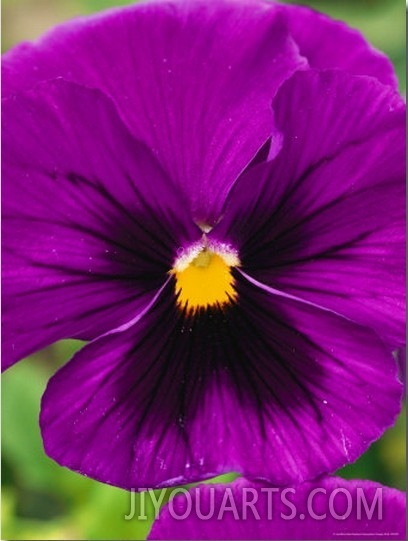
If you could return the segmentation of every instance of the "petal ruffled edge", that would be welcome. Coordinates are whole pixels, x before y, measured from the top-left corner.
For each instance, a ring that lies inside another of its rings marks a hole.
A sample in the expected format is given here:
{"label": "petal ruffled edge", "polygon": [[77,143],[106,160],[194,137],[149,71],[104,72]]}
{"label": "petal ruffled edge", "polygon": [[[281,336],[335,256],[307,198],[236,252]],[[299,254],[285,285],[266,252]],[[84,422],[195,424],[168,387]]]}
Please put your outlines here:
{"label": "petal ruffled edge", "polygon": [[372,539],[380,537],[390,539],[405,539],[405,517],[406,499],[404,493],[371,481],[355,480],[349,481],[336,477],[323,477],[312,482],[292,487],[279,487],[238,479],[230,485],[201,485],[188,489],[177,489],[169,493],[170,500],[161,510],[148,536],[150,540],[190,539],[207,540],[235,539],[286,540]]}
{"label": "petal ruffled edge", "polygon": [[365,38],[361,32],[349,26],[343,21],[335,20],[323,13],[318,12],[306,6],[281,5],[281,9],[288,15],[290,30],[300,49],[300,53],[306,57],[311,68],[325,69],[330,68],[340,69],[355,75],[365,75],[375,77],[381,82],[394,88],[398,88],[398,81],[393,65],[386,55],[372,46]]}

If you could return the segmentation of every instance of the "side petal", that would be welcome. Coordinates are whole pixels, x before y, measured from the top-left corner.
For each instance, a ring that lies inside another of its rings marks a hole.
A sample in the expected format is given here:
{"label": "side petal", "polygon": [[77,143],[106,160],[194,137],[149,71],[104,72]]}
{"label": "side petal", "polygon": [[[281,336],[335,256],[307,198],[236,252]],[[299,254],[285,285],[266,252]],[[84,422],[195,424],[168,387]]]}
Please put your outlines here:
{"label": "side petal", "polygon": [[354,460],[393,423],[401,407],[401,388],[394,359],[374,333],[332,313],[285,296],[280,296],[252,284],[236,273],[238,303],[225,310],[212,309],[189,316],[176,307],[171,285],[138,323],[122,332],[114,332],[91,343],[82,350],[50,380],[42,402],[41,424],[46,452],[60,464],[99,480],[128,489],[156,488],[194,482],[233,470],[253,479],[265,479],[280,484],[299,482],[336,469]]}
{"label": "side petal", "polygon": [[283,86],[273,104],[277,126],[283,131],[284,145],[276,160],[248,169],[230,194],[223,219],[209,235],[232,243],[240,250],[243,270],[260,281],[330,309],[373,329],[396,348],[405,342],[405,105],[396,93],[372,79],[349,76],[336,71],[318,72],[310,71],[297,74]]}
{"label": "side petal", "polygon": [[212,225],[217,219],[226,194],[232,184],[268,138],[276,134],[276,152],[280,141],[274,130],[270,108],[271,100],[281,83],[306,63],[288,33],[285,17],[277,10],[262,2],[247,3],[228,0],[200,0],[193,2],[164,1],[148,3],[108,12],[88,18],[75,20],[57,28],[36,43],[22,45],[4,55],[4,95],[9,95],[30,87],[38,81],[60,76],[88,86],[99,88],[112,97],[133,134],[148,145],[164,167],[187,195],[196,221]]}
{"label": "side petal", "polygon": [[[407,353],[406,346],[401,348],[396,352],[397,362],[398,362],[400,379],[402,382],[404,386],[404,390],[406,390],[407,370],[406,372],[407,357]],[[404,395],[406,394],[404,391]]]}
{"label": "side petal", "polygon": [[405,529],[406,499],[405,494],[395,489],[386,487],[372,481],[360,480],[349,481],[334,477],[324,477],[315,481],[292,487],[280,488],[259,483],[252,483],[242,478],[229,485],[201,485],[191,488],[188,493],[179,494],[162,508],[147,539],[154,540],[188,539],[208,540],[231,539],[242,540],[248,539],[259,540],[307,540],[352,539],[359,540],[383,537],[390,539],[405,539]]}
{"label": "side petal", "polygon": [[131,319],[148,301],[165,281],[178,248],[199,238],[201,233],[193,223],[183,200],[146,147],[134,139],[123,124],[110,100],[99,91],[86,89],[71,83],[58,81],[41,84],[34,90],[7,100],[3,104],[2,186],[3,236],[3,354],[4,367],[59,339],[71,337],[90,339]]}
{"label": "side petal", "polygon": [[282,8],[288,16],[290,29],[293,36],[300,49],[300,53],[306,57],[311,68],[337,68],[355,75],[366,75],[375,77],[381,82],[392,87],[397,88],[398,81],[391,62],[385,55],[370,45],[359,31],[349,27],[345,22],[333,20],[326,15],[315,11],[305,6],[293,6],[283,5]]}

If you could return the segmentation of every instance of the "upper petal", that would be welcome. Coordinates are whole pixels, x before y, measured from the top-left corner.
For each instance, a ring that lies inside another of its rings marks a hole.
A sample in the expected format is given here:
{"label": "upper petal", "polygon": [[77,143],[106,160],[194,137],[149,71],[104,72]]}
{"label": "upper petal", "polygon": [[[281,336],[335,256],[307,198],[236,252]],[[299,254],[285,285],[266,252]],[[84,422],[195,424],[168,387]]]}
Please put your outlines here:
{"label": "upper petal", "polygon": [[282,7],[289,19],[290,30],[303,55],[308,59],[311,68],[338,68],[352,74],[359,75],[367,75],[375,77],[381,82],[395,88],[397,87],[397,78],[391,62],[386,56],[368,43],[360,32],[348,26],[344,22],[334,20],[326,15],[315,11],[305,6],[293,6],[283,5]]}
{"label": "upper petal", "polygon": [[111,100],[97,90],[90,90],[62,81],[39,84],[35,89],[6,100],[3,104],[2,188],[3,222],[3,358],[5,366],[58,339],[70,337],[93,338],[131,319],[144,306],[166,279],[178,248],[201,237],[201,232],[191,219],[183,199],[146,147],[134,139],[120,119]]}
{"label": "upper petal", "polygon": [[5,96],[31,86],[39,80],[60,76],[103,90],[114,99],[124,120],[136,137],[146,143],[172,177],[187,194],[196,221],[212,224],[216,221],[229,188],[266,140],[275,134],[270,107],[271,100],[282,82],[305,63],[288,32],[285,17],[269,3],[226,0],[199,0],[194,2],[176,1],[153,2],[111,11],[85,19],[78,19],[57,28],[36,43],[21,45],[3,56],[3,79]]}
{"label": "upper petal", "polygon": [[405,105],[395,92],[373,79],[351,76],[335,71],[318,72],[310,71],[296,74],[284,85],[273,103],[277,126],[283,132],[283,147],[276,159],[249,169],[236,184],[227,202],[223,219],[210,234],[214,238],[231,242],[239,248],[244,270],[261,281],[335,311],[375,330],[395,347],[405,342]]}
{"label": "upper petal", "polygon": [[404,493],[368,480],[349,480],[333,477],[324,477],[315,481],[292,487],[281,488],[259,483],[253,483],[241,478],[230,485],[200,485],[190,489],[188,493],[179,494],[161,509],[159,517],[154,523],[148,538],[157,540],[174,539],[187,540],[191,539],[208,540],[226,539],[283,540],[375,539],[379,537],[390,539],[405,539],[406,498]]}

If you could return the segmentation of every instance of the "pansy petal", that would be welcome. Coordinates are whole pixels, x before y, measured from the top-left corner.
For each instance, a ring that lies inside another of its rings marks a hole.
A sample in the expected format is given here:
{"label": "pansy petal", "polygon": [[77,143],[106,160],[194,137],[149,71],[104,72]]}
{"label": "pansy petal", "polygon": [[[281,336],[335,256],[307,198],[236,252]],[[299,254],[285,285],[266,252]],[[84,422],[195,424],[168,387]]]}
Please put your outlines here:
{"label": "pansy petal", "polygon": [[[216,220],[228,189],[269,137],[273,136],[273,124],[270,103],[281,83],[306,62],[288,33],[285,16],[264,2],[247,3],[230,0],[199,0],[194,2],[161,1],[112,11],[85,19],[78,19],[57,28],[36,43],[21,45],[4,56],[4,76],[5,96],[31,86],[39,80],[60,76],[103,90],[113,98],[132,133],[148,145],[168,172],[188,195],[196,221],[210,223]],[[279,137],[273,145],[279,147]]]}
{"label": "pansy petal", "polygon": [[281,484],[309,479],[353,461],[394,422],[400,408],[401,388],[394,359],[375,334],[333,313],[259,287],[235,273],[238,302],[222,310],[211,309],[188,316],[176,306],[171,284],[145,316],[134,326],[98,339],[84,348],[50,380],[42,402],[41,424],[46,452],[62,465],[102,481],[129,489],[171,486],[208,478],[217,474],[235,471],[252,478],[263,478]]}
{"label": "pansy petal", "polygon": [[7,367],[24,356],[61,338],[73,337],[91,339],[133,318],[165,281],[178,247],[200,238],[201,232],[188,215],[184,201],[147,148],[132,137],[120,119],[111,100],[98,91],[85,89],[72,83],[56,81],[41,84],[34,90],[7,100],[3,104],[3,155],[2,166],[3,188],[3,366]]}
{"label": "pansy petal", "polygon": [[234,539],[239,540],[284,540],[375,539],[380,538],[405,540],[406,497],[404,493],[368,480],[347,480],[336,477],[324,477],[315,481],[294,487],[280,488],[259,483],[253,483],[241,478],[229,485],[201,485],[182,492],[162,508],[147,539],[154,540],[189,539],[208,540]]}
{"label": "pansy petal", "polygon": [[407,351],[406,347],[402,347],[396,352],[397,362],[398,362],[400,378],[404,386],[404,389],[406,389],[406,385],[407,375],[406,371],[407,357]]}
{"label": "pansy petal", "polygon": [[283,86],[273,104],[277,125],[284,134],[284,146],[274,161],[248,169],[230,194],[223,219],[210,234],[217,239],[228,240],[240,250],[243,269],[258,280],[331,309],[363,325],[370,326],[395,347],[405,343],[405,105],[396,93],[372,79],[349,76],[336,71],[318,72],[309,71],[297,74]]}
{"label": "pansy petal", "polygon": [[350,27],[342,21],[334,20],[322,13],[317,12],[305,6],[293,6],[285,5],[281,7],[286,13],[290,22],[290,30],[303,55],[307,58],[311,68],[337,68],[356,75],[366,75],[376,77],[380,82],[397,88],[397,78],[391,62],[383,53],[377,50],[368,43],[360,32]]}

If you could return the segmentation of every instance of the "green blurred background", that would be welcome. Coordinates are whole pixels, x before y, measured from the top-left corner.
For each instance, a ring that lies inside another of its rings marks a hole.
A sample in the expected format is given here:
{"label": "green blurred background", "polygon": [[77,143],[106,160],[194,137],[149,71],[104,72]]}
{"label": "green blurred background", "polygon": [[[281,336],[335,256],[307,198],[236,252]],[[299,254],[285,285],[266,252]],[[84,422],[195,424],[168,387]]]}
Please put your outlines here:
{"label": "green blurred background", "polygon": [[[98,483],[59,467],[44,455],[38,424],[40,399],[50,375],[82,345],[78,342],[66,341],[55,345],[20,363],[2,377],[2,539],[110,539],[145,539],[151,525],[151,520],[124,520],[130,506],[130,497],[127,492]],[[402,0],[314,0],[301,3],[315,7],[360,29],[372,44],[386,53],[394,63],[400,82],[401,92],[405,92],[406,64],[405,41],[405,5]],[[118,5],[131,4],[130,0],[2,0],[3,31],[2,36],[2,51],[23,40],[33,39],[58,22],[74,16]],[[342,470],[339,475],[350,478],[371,479],[399,489],[405,489],[406,470],[405,461],[405,408],[395,427],[389,430],[357,463]],[[153,517],[153,507],[147,506],[147,515]]]}

